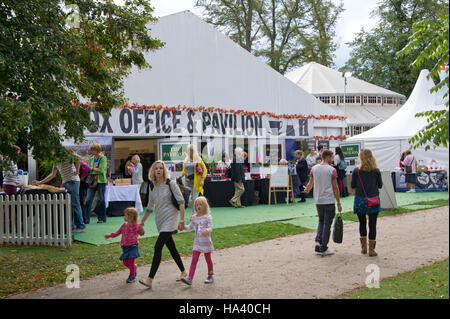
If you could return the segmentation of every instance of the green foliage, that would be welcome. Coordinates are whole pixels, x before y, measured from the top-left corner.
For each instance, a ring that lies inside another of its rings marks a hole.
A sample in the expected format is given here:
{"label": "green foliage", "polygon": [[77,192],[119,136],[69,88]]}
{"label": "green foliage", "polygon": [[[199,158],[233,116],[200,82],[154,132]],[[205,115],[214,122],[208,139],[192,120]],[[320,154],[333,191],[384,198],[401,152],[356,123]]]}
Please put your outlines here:
{"label": "green foliage", "polygon": [[[413,29],[413,33],[409,40],[408,44],[397,54],[400,56],[411,56],[416,58],[411,64],[414,67],[421,67],[426,63],[433,63],[433,66],[428,77],[439,78],[440,69],[445,67],[445,63],[449,61],[449,18],[448,13],[435,20],[424,19],[414,24]],[[433,148],[440,146],[448,147],[449,141],[449,110],[448,93],[449,85],[448,66],[445,71],[445,77],[440,79],[439,83],[431,89],[431,92],[437,92],[440,90],[445,90],[444,99],[447,98],[445,109],[434,111],[428,111],[416,114],[415,117],[425,117],[428,124],[412,138],[408,141],[416,148],[420,146],[425,146],[426,151],[432,147],[428,142],[432,142]]]}
{"label": "green foliage", "polygon": [[[399,56],[396,54],[406,46],[413,31],[414,24],[424,18],[435,20],[443,13],[448,12],[448,1],[434,0],[381,0],[371,16],[379,20],[375,28],[370,31],[365,31],[363,27],[349,45],[352,49],[349,60],[340,70],[348,69],[352,71],[355,77],[408,96],[411,93],[421,69],[410,69],[415,57],[408,55]],[[434,65],[431,61],[424,61],[422,68],[432,69]],[[419,54],[421,48],[415,48],[415,54]]]}
{"label": "green foliage", "polygon": [[205,20],[224,32],[237,43],[250,52],[266,61],[271,67],[283,74],[290,69],[306,62],[314,61],[329,66],[333,64],[333,53],[338,45],[333,41],[337,19],[339,15],[343,10],[343,4],[335,5],[331,0],[289,0],[285,1],[277,0],[268,1],[258,0],[198,0],[196,6],[205,9]]}
{"label": "green foliage", "polygon": [[130,71],[131,67],[146,68],[150,67],[144,57],[144,53],[161,47],[162,43],[148,35],[147,24],[154,21],[149,1],[141,0],[127,0],[123,6],[107,0],[72,0],[65,3],[78,5],[79,11],[79,25],[68,23],[75,21],[70,19],[76,12],[63,12],[63,1],[49,0],[6,1],[0,5],[0,106],[2,113],[0,120],[0,153],[14,161],[18,159],[10,146],[21,139],[23,148],[32,149],[34,158],[41,160],[69,158],[69,154],[61,145],[61,140],[72,138],[77,142],[83,139],[83,130],[91,125],[89,110],[72,104],[72,100],[89,101],[92,108],[103,114],[109,114],[110,108],[124,103],[123,92],[123,80]]}

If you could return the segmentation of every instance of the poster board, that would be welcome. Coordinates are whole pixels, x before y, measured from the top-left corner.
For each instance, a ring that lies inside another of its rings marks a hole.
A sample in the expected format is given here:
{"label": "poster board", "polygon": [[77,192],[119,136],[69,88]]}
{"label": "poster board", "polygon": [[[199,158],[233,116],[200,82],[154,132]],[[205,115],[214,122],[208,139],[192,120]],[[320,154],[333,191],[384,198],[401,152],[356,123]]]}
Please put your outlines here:
{"label": "poster board", "polygon": [[[277,205],[276,192],[286,192],[286,204],[289,204],[289,201],[295,202],[291,176],[288,173],[288,166],[279,166],[271,165],[270,168],[269,194],[269,206],[271,203],[272,192],[274,195],[275,202]],[[291,200],[289,200],[289,195],[291,192]]]}
{"label": "poster board", "polygon": [[171,163],[183,162],[185,160],[187,152],[187,148],[189,144],[188,142],[159,142],[161,160],[164,162]]}
{"label": "poster board", "polygon": [[386,209],[397,208],[397,203],[395,195],[394,188],[392,181],[391,175],[389,171],[382,171],[381,173],[383,186],[380,190],[379,194],[380,200],[380,205],[381,209]]}

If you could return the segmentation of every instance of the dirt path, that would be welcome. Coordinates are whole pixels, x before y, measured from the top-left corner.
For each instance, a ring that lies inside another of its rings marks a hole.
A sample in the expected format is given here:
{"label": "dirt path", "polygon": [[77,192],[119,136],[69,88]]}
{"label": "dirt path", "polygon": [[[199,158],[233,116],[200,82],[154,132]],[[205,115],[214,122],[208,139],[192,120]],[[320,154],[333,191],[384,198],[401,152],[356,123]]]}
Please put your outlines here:
{"label": "dirt path", "polygon": [[[330,248],[336,252],[334,256],[323,257],[316,255],[313,251],[315,232],[303,234],[217,251],[212,254],[215,268],[215,283],[211,285],[202,284],[206,274],[206,264],[202,256],[199,262],[193,286],[189,287],[175,280],[179,273],[174,261],[162,262],[153,284],[153,289],[149,290],[138,283],[126,284],[127,271],[121,271],[81,281],[79,289],[70,289],[61,285],[11,297],[14,298],[198,298],[331,298],[363,285],[368,275],[365,271],[368,264],[376,264],[380,269],[381,278],[389,277],[427,265],[435,261],[449,258],[449,206],[429,210],[382,218],[378,222],[377,247],[378,257],[370,257],[360,254],[358,223],[344,225],[344,244],[330,243]],[[145,278],[149,271],[149,265],[138,268],[138,278]],[[190,257],[184,259],[185,267],[189,269]]]}

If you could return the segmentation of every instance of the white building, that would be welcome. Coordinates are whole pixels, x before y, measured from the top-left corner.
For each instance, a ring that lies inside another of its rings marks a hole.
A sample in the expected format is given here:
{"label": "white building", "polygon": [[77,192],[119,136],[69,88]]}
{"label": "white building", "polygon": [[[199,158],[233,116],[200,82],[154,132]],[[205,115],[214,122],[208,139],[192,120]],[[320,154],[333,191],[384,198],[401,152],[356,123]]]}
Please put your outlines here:
{"label": "white building", "polygon": [[394,92],[353,77],[347,77],[347,86],[343,85],[345,80],[342,73],[317,63],[311,62],[286,74],[287,78],[309,93],[313,95],[321,101],[336,110],[342,110],[348,118],[347,123],[346,135],[351,136],[359,134],[372,128],[381,123],[398,111],[401,106],[405,103],[406,99],[404,95]]}

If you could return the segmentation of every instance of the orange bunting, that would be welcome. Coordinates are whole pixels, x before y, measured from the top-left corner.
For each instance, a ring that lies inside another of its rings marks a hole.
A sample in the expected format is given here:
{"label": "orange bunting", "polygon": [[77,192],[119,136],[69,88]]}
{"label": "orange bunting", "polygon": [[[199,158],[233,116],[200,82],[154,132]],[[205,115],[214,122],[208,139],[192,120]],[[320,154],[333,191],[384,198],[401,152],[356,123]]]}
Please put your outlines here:
{"label": "orange bunting", "polygon": [[[245,116],[256,116],[260,117],[264,116],[268,116],[272,118],[279,119],[283,118],[286,119],[304,119],[327,120],[337,120],[344,121],[348,118],[347,116],[327,115],[320,115],[318,116],[310,114],[311,115],[293,114],[285,114],[277,115],[273,113],[264,111],[260,112],[250,112],[242,110],[238,110],[230,109],[229,110],[216,107],[208,107],[200,106],[196,108],[191,107],[184,105],[183,107],[180,105],[171,107],[167,106],[163,107],[162,105],[140,105],[134,102],[132,105],[125,103],[124,105],[115,107],[116,108],[127,109],[150,110],[154,110],[161,111],[161,110],[173,112],[179,111],[192,112],[215,112],[224,114],[227,113],[237,114],[241,114]],[[73,100],[72,105],[77,106],[91,107],[89,102],[82,104],[77,101]],[[334,139],[342,139],[342,137],[334,137]]]}

